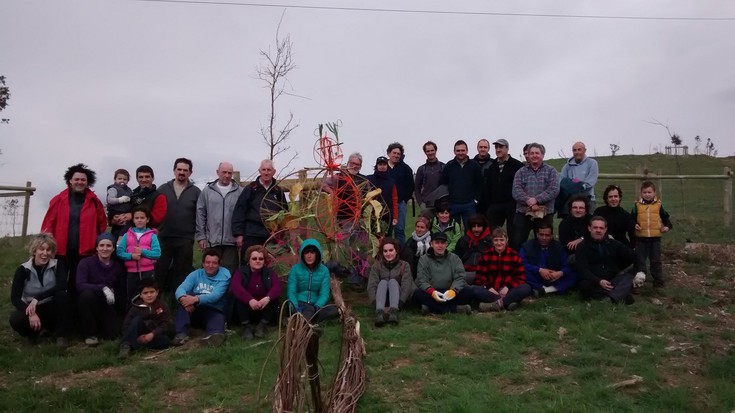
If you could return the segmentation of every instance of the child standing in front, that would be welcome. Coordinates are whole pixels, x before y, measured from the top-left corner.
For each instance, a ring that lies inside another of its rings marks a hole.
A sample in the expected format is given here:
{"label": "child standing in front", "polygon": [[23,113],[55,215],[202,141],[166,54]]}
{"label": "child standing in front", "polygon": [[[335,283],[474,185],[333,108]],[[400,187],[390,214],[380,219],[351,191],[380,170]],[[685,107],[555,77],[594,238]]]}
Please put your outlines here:
{"label": "child standing in front", "polygon": [[115,238],[119,239],[129,227],[130,223],[122,225],[113,225],[112,221],[115,216],[126,213],[130,213],[132,209],[131,198],[133,190],[127,185],[129,181],[129,172],[124,169],[117,169],[114,174],[114,184],[107,186],[107,201],[108,223],[112,228],[111,231]]}
{"label": "child standing in front", "polygon": [[656,187],[651,181],[644,181],[641,186],[641,197],[636,201],[631,214],[635,222],[635,245],[637,273],[634,279],[634,287],[639,288],[644,284],[647,259],[650,263],[650,273],[653,279],[654,287],[660,288],[664,286],[664,281],[662,273],[661,248],[661,236],[672,228],[669,214],[664,210],[660,198],[656,197]]}
{"label": "child standing in front", "polygon": [[154,349],[163,349],[168,347],[170,343],[170,336],[172,329],[172,316],[167,306],[159,297],[159,288],[154,278],[149,278],[141,280],[139,294],[132,300],[132,305],[125,318],[122,329],[123,335],[119,349],[118,358],[123,359],[127,358],[133,349],[145,348]]}
{"label": "child standing in front", "polygon": [[160,258],[161,252],[160,245],[155,231],[147,227],[150,220],[150,211],[144,206],[135,206],[132,213],[134,226],[128,230],[120,240],[117,249],[117,254],[125,263],[127,271],[127,305],[130,306],[133,298],[138,294],[140,281],[145,278],[154,278],[154,267],[156,260]]}

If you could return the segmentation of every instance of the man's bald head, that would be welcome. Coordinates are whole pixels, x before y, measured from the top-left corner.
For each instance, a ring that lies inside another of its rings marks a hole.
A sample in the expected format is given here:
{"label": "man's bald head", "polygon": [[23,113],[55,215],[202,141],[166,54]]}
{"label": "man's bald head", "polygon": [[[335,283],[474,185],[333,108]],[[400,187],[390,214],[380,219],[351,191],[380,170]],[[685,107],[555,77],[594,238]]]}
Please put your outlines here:
{"label": "man's bald head", "polygon": [[218,177],[218,180],[221,185],[229,185],[231,184],[234,171],[233,165],[230,162],[224,161],[219,164],[216,172]]}
{"label": "man's bald head", "polygon": [[575,161],[580,162],[583,160],[586,155],[586,147],[584,143],[580,141],[573,144],[572,150]]}

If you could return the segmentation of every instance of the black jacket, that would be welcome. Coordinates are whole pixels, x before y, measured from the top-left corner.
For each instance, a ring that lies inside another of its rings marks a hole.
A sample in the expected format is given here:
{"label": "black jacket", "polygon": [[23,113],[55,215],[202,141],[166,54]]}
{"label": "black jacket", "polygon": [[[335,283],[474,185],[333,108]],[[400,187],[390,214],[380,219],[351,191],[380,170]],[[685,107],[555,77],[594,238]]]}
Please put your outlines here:
{"label": "black jacket", "polygon": [[501,173],[497,160],[493,160],[491,165],[485,171],[485,193],[487,197],[487,201],[488,205],[512,202],[515,202],[512,196],[512,188],[515,174],[519,169],[523,167],[523,163],[516,159],[510,156],[504,165]]}
{"label": "black jacket", "polygon": [[449,190],[449,201],[453,203],[467,203],[478,199],[481,193],[482,183],[481,166],[475,161],[469,158],[463,166],[455,158],[448,162],[443,170],[440,180],[440,185],[447,185]]}
{"label": "black jacket", "polygon": [[158,187],[158,192],[166,197],[167,205],[166,217],[158,228],[158,234],[159,238],[172,237],[185,238],[193,240],[196,227],[196,206],[201,190],[190,182],[182,192],[178,199],[174,189],[174,179]]}
{"label": "black jacket", "polygon": [[[269,237],[270,233],[263,224],[261,213],[261,208],[265,208],[270,212],[278,212],[287,208],[287,203],[284,192],[273,180],[269,189],[260,184],[260,175],[253,182],[243,188],[243,190],[238,199],[232,217],[232,232],[233,236]],[[263,202],[267,194],[268,200]]]}
{"label": "black jacket", "polygon": [[635,261],[635,254],[631,249],[620,242],[609,238],[605,234],[605,238],[602,242],[587,238],[577,247],[576,260],[576,266],[580,277],[591,281],[598,285],[600,279],[611,280],[621,272],[632,265]]}

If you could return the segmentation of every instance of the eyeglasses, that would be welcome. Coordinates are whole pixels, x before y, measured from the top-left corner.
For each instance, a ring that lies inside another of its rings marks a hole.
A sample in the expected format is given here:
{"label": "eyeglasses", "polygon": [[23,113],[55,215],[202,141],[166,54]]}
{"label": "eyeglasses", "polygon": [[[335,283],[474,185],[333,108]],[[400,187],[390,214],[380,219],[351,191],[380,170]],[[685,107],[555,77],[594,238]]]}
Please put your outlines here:
{"label": "eyeglasses", "polygon": [[448,210],[439,210],[441,211],[437,211],[437,213],[447,213],[447,214],[451,212]]}
{"label": "eyeglasses", "polygon": [[251,257],[250,260],[255,261],[263,261],[266,259],[263,257]]}

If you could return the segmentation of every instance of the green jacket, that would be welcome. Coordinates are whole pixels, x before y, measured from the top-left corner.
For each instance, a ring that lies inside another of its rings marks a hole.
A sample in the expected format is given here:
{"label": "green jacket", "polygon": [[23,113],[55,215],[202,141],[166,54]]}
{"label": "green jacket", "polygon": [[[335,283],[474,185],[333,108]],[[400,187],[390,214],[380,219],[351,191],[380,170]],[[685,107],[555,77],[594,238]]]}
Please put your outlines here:
{"label": "green jacket", "polygon": [[437,257],[434,253],[433,248],[430,248],[427,254],[419,258],[416,281],[417,287],[425,291],[431,288],[443,291],[450,289],[458,291],[467,286],[465,279],[465,271],[464,266],[460,258],[455,254],[448,251],[441,257]]}
{"label": "green jacket", "polygon": [[[323,307],[327,304],[330,293],[330,273],[328,269],[322,262],[322,250],[318,241],[312,238],[304,241],[299,250],[300,262],[293,266],[290,271],[288,279],[287,294],[288,299],[296,308],[301,301],[313,305],[319,308]],[[303,250],[310,245],[315,246],[318,251],[316,263],[316,268],[312,270],[307,267],[303,259]]]}
{"label": "green jacket", "polygon": [[459,239],[464,235],[462,231],[458,222],[454,220],[450,220],[448,227],[442,229],[440,225],[437,217],[434,217],[430,230],[432,233],[437,232],[442,232],[446,234],[448,239],[448,244],[447,251],[453,252]]}

